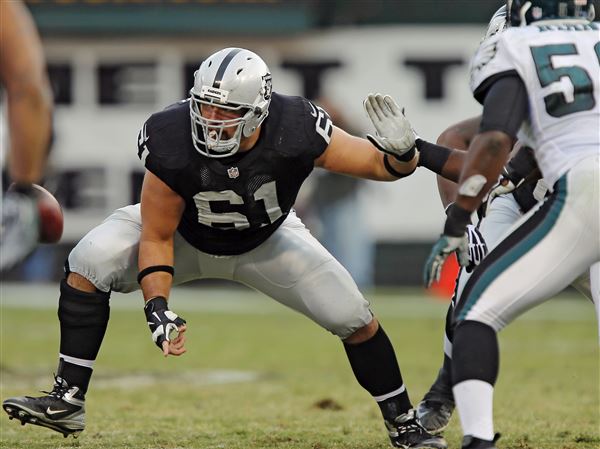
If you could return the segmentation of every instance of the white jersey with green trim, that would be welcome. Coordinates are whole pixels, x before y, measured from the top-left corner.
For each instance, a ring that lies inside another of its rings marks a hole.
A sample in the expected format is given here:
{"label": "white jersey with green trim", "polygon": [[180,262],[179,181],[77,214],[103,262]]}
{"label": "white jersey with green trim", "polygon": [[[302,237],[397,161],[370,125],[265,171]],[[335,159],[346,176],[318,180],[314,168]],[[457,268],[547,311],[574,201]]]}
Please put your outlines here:
{"label": "white jersey with green trim", "polygon": [[553,20],[536,22],[528,26],[508,29],[483,42],[471,63],[471,89],[476,99],[482,103],[490,86],[500,77],[516,73],[524,81],[529,99],[529,118],[523,124],[519,133],[519,139],[536,150],[535,155],[546,182],[551,186],[572,167],[587,156],[600,153],[600,27],[598,23],[579,20]]}

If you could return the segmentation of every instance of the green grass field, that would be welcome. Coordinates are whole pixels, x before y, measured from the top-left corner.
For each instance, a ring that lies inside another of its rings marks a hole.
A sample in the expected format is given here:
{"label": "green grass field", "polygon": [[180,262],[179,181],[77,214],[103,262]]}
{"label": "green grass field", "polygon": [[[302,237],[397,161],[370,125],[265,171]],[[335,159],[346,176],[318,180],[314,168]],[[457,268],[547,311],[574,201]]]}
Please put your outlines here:
{"label": "green grass field", "polygon": [[[181,357],[164,359],[150,340],[138,294],[113,295],[111,321],[86,400],[87,428],[77,440],[37,426],[22,426],[0,415],[0,447],[9,449],[34,448],[237,449],[279,448],[292,449],[372,449],[389,447],[378,408],[365,391],[356,384],[339,341],[303,317],[253,292],[235,289],[189,288],[173,291],[171,307],[188,321],[188,353]],[[496,430],[502,433],[499,449],[596,449],[600,447],[599,352],[594,306],[574,295],[565,295],[541,306],[514,323],[501,334],[501,370],[495,398]],[[58,355],[57,287],[2,285],[0,385],[2,398],[50,389]],[[416,404],[432,382],[442,359],[441,348],[446,304],[420,296],[419,292],[402,291],[368,295],[375,311],[393,341],[412,400]],[[460,428],[456,415],[445,435],[451,448],[460,448]]]}

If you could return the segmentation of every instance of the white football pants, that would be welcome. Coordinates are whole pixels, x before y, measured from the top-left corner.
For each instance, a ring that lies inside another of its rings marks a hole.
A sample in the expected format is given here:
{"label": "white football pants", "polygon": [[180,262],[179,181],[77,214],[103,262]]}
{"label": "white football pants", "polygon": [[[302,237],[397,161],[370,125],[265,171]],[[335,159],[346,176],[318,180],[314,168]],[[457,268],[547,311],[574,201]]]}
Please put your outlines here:
{"label": "white football pants", "polygon": [[[594,155],[581,161],[558,181],[551,196],[530,211],[511,227],[507,234],[487,256],[475,271],[465,286],[458,302],[456,315],[459,320],[473,320],[486,323],[498,331],[524,312],[555,295],[581,275],[593,268],[592,277],[597,280],[597,265],[592,267],[600,258],[600,156]],[[597,290],[593,296],[598,301]]]}
{"label": "white football pants", "polygon": [[[204,253],[191,246],[177,232],[174,241],[174,285],[197,279],[216,278],[237,281],[261,292],[290,308],[305,315],[324,328],[343,339],[369,323],[373,319],[368,303],[345,268],[313,237],[292,210],[280,227],[264,242],[256,248],[244,254],[233,256],[215,256]],[[101,291],[131,292],[140,288],[136,280],[138,269],[137,263],[141,223],[140,206],[138,204],[118,209],[102,223],[87,233],[68,256],[69,270],[86,278]]]}

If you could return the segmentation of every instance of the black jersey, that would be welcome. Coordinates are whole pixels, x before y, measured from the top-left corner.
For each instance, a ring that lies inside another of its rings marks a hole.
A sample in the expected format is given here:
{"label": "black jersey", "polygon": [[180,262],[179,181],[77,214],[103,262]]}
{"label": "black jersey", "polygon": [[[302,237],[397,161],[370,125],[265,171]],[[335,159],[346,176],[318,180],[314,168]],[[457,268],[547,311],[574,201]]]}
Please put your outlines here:
{"label": "black jersey", "polygon": [[203,252],[218,255],[234,255],[246,252],[260,245],[280,226],[292,208],[302,183],[313,169],[315,161],[327,147],[333,130],[330,118],[324,111],[304,98],[285,96],[273,93],[268,116],[262,124],[259,138],[253,149],[225,158],[212,158],[201,155],[193,146],[188,101],[180,102],[152,115],[146,122],[138,140],[138,155],[148,169],[185,200],[185,208],[178,230],[188,243]]}

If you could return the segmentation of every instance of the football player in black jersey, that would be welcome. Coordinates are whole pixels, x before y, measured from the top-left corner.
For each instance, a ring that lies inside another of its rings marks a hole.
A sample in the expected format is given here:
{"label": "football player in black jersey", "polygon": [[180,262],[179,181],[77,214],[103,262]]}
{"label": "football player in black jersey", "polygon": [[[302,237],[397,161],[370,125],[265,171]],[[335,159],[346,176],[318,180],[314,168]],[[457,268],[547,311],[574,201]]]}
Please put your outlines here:
{"label": "football player in black jersey", "polygon": [[[111,291],[128,292],[141,288],[145,301],[145,312],[153,340],[165,356],[185,353],[185,320],[169,310],[167,302],[172,285],[200,278],[225,278],[245,284],[305,315],[341,339],[356,378],[378,403],[393,446],[403,448],[446,449],[445,439],[429,434],[416,419],[391,343],[348,273],[312,236],[296,216],[292,207],[300,186],[315,166],[342,174],[390,182],[413,172],[416,166],[415,149],[404,140],[408,134],[399,121],[376,126],[379,136],[355,137],[334,126],[326,111],[303,98],[273,93],[270,70],[259,56],[245,49],[227,48],[208,57],[197,70],[189,98],[153,115],[146,121],[138,139],[138,154],[146,168],[140,204],[122,208],[87,234],[69,254],[66,279],[61,282],[59,304],[61,334],[59,366],[52,392],[43,397],[20,397],[4,400],[3,409],[23,422],[44,426],[68,435],[84,430],[84,398],[109,318],[109,296]],[[364,107],[372,114],[403,114],[393,102],[367,101]]]}

